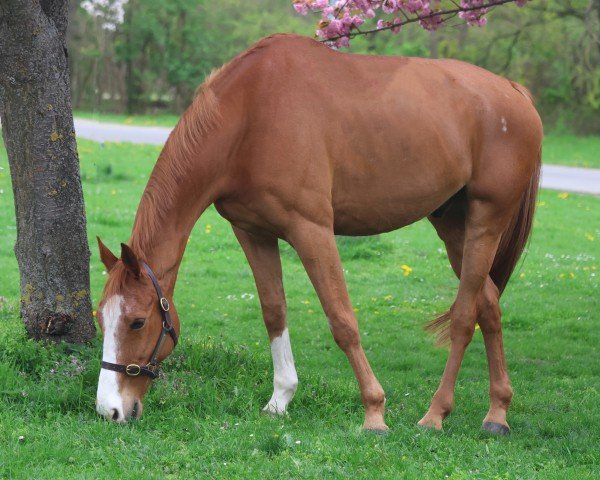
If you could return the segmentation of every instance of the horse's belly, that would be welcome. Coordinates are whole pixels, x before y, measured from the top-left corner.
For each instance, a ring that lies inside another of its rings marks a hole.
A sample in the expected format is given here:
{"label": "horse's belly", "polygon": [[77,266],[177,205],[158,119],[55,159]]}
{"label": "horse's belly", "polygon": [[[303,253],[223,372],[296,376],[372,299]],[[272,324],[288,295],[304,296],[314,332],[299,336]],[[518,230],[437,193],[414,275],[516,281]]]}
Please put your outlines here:
{"label": "horse's belly", "polygon": [[429,215],[446,200],[434,200],[426,202],[412,202],[401,199],[390,199],[380,202],[373,202],[371,198],[359,198],[334,205],[334,230],[336,234],[356,236],[379,234],[400,228],[415,222]]}
{"label": "horse's belly", "polygon": [[389,164],[385,168],[374,173],[360,176],[354,174],[355,169],[339,172],[334,181],[334,186],[332,194],[332,203],[334,215],[334,229],[336,234],[349,235],[372,235],[397,229],[415,222],[431,214],[464,186],[468,177],[468,169],[461,168],[452,162],[439,162],[434,169],[425,162],[420,162],[420,168],[415,168],[415,164],[405,164],[399,169]]}

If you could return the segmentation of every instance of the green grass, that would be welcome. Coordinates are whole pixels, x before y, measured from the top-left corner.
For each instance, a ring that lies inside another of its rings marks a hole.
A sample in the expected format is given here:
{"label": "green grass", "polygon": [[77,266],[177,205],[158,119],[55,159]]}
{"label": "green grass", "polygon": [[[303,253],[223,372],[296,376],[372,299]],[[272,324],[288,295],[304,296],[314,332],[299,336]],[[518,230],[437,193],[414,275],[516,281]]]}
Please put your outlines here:
{"label": "green grass", "polygon": [[[18,315],[18,272],[12,249],[16,236],[6,155],[0,150],[0,262],[2,266],[0,312],[0,478],[349,478],[435,478],[532,479],[597,478],[600,428],[600,331],[600,198],[542,191],[531,247],[502,299],[506,350],[515,396],[508,418],[514,432],[507,438],[490,437],[479,429],[488,407],[488,382],[482,338],[478,331],[466,356],[456,390],[456,407],[440,435],[418,429],[415,424],[425,411],[443,370],[447,351],[435,348],[420,326],[452,302],[457,285],[434,231],[425,221],[393,233],[365,239],[339,239],[348,285],[359,318],[364,347],[388,397],[386,418],[391,430],[388,436],[367,435],[359,430],[364,416],[355,380],[344,356],[335,346],[314,292],[294,251],[282,245],[291,338],[301,385],[286,417],[274,419],[259,414],[271,394],[271,359],[251,272],[227,223],[212,208],[204,214],[193,231],[181,270],[175,298],[182,321],[182,343],[164,366],[165,376],[157,381],[146,399],[143,419],[121,427],[96,417],[94,403],[100,356],[100,338],[91,346],[69,351],[64,347],[45,348],[25,339]],[[128,239],[137,204],[159,147],[79,142],[92,257],[92,293],[97,303],[105,278],[93,239],[98,233],[112,249]],[[403,263],[414,269],[408,277],[402,274]]]}
{"label": "green grass", "polygon": [[[580,136],[564,134],[549,134],[545,135],[543,146],[543,163],[590,168],[600,168],[600,137],[590,136]],[[97,121],[144,126],[158,126],[173,127],[178,121],[178,115],[134,115],[106,114],[78,111],[73,114],[80,118],[92,119]]]}
{"label": "green grass", "polygon": [[177,122],[180,116],[171,114],[160,114],[154,115],[150,114],[142,115],[133,115],[109,113],[104,113],[84,111],[73,111],[75,117],[99,121],[104,122],[130,125],[149,126],[156,126],[173,127]]}
{"label": "green grass", "polygon": [[543,159],[544,163],[591,168],[600,168],[600,136],[594,136],[556,135],[550,134],[545,136],[543,146]]}

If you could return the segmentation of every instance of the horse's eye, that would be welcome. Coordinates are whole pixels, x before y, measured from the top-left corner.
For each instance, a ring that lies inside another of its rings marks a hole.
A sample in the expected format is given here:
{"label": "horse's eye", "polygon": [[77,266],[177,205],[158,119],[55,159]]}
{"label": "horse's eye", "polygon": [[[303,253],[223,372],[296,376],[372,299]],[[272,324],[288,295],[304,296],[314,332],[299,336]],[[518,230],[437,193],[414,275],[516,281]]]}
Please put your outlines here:
{"label": "horse's eye", "polygon": [[140,329],[144,326],[145,322],[145,319],[141,318],[135,320],[134,321],[130,326],[131,329],[136,330]]}

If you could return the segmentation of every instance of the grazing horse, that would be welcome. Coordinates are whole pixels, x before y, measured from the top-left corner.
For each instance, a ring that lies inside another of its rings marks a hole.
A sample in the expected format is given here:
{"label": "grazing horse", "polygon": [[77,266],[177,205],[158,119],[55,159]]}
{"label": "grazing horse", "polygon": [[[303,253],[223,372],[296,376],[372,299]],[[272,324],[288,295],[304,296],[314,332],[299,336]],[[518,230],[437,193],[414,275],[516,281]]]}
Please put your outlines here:
{"label": "grazing horse", "polygon": [[283,239],[296,250],[315,288],[337,344],[347,356],[357,378],[365,411],[364,429],[384,430],[384,392],[362,349],[357,322],[346,286],[334,235],[371,235],[394,230],[427,217],[445,244],[453,270],[460,280],[457,296],[449,311],[430,324],[440,340],[450,342],[449,356],[441,382],[420,425],[439,429],[453,406],[454,387],[461,362],[477,323],[482,329],[489,365],[490,407],[482,427],[494,433],[508,433],[506,415],[512,395],[503,352],[499,298],[526,243],[531,227],[539,179],[542,130],[540,118],[525,87],[460,61],[358,55],[336,52],[309,38],[292,35],[277,35],[265,38],[209,76],[167,140],[144,190],[128,244],[122,244],[119,259],[99,241],[100,256],[109,274],[97,316],[104,335],[103,362],[98,385],[97,412],[120,423],[142,414],[142,400],[160,361],[171,353],[179,333],[179,320],[172,299],[178,271],[191,229],[210,204],[230,223],[252,269],[271,346],[274,369],[274,391],[264,410],[276,414],[285,413],[298,385],[288,330],[278,239]]}

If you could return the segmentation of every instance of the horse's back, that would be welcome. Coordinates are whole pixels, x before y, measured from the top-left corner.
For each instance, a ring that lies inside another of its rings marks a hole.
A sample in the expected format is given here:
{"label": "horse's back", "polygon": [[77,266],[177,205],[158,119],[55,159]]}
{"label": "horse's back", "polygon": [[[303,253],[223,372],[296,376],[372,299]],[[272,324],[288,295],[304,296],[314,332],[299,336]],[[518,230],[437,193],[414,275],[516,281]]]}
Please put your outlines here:
{"label": "horse's back", "polygon": [[277,197],[292,196],[284,200],[287,210],[295,204],[305,207],[321,201],[329,202],[333,210],[336,232],[348,234],[368,234],[395,229],[428,215],[469,182],[483,169],[495,168],[489,162],[503,162],[502,158],[489,159],[488,151],[517,156],[523,145],[537,142],[539,119],[531,102],[507,80],[480,68],[459,61],[359,55],[336,52],[309,38],[290,35],[266,38],[253,48],[238,83],[245,92],[246,141],[243,162],[251,162],[253,184]]}

